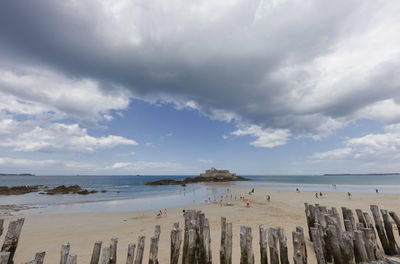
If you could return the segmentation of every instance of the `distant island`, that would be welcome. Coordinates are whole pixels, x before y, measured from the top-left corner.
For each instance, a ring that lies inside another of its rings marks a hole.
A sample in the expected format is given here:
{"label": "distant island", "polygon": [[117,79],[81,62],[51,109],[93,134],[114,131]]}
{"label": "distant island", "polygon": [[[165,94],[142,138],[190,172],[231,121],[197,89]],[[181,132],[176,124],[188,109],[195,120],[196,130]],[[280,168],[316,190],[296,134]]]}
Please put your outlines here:
{"label": "distant island", "polygon": [[184,186],[187,184],[205,182],[220,182],[241,181],[245,181],[249,180],[249,179],[239,176],[238,176],[234,173],[230,173],[229,170],[218,170],[214,168],[209,169],[211,170],[206,170],[205,173],[201,173],[200,176],[194,177],[189,177],[182,180],[165,179],[156,181],[148,182],[147,181],[146,185],[180,185]]}
{"label": "distant island", "polygon": [[8,174],[0,173],[0,176],[36,176],[33,174],[28,173],[14,174]]}
{"label": "distant island", "polygon": [[358,174],[354,174],[349,173],[345,174],[325,174],[322,176],[385,176],[396,175],[400,175],[400,173],[372,173]]}

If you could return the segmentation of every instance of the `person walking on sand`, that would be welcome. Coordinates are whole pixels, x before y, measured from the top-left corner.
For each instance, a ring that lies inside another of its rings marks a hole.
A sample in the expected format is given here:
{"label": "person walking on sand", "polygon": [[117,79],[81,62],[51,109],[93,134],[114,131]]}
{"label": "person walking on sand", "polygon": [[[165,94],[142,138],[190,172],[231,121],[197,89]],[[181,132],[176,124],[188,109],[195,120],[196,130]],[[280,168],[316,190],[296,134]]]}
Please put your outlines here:
{"label": "person walking on sand", "polygon": [[351,199],[351,194],[352,193],[348,192],[348,198]]}
{"label": "person walking on sand", "polygon": [[376,194],[380,193],[379,192],[377,188],[376,190]]}
{"label": "person walking on sand", "polygon": [[267,202],[270,202],[270,198],[271,199],[269,194],[265,197],[267,198]]}
{"label": "person walking on sand", "polygon": [[167,209],[165,207],[164,212],[164,217],[167,217]]}
{"label": "person walking on sand", "polygon": [[318,200],[319,196],[318,198],[318,193],[315,193],[315,196]]}

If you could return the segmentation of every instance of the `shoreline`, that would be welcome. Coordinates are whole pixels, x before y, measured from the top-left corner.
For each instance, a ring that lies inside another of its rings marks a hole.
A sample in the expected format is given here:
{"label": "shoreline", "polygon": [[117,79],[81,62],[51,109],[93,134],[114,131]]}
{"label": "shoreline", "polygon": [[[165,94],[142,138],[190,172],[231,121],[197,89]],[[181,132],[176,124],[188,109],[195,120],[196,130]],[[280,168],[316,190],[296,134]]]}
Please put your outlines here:
{"label": "shoreline", "polygon": [[[354,194],[350,200],[345,193],[330,193],[326,198],[316,199],[311,192],[296,193],[295,191],[269,191],[255,188],[255,194],[248,196],[248,188],[231,188],[228,197],[243,194],[250,202],[250,208],[246,207],[245,202],[237,200],[221,207],[219,203],[201,204],[169,208],[167,217],[159,218],[154,217],[158,210],[153,210],[130,212],[59,213],[55,214],[46,214],[24,215],[25,221],[15,259],[17,263],[24,263],[33,257],[36,251],[46,250],[46,263],[58,262],[61,243],[71,242],[71,252],[78,254],[78,260],[82,263],[89,263],[94,241],[101,240],[106,246],[112,237],[119,237],[118,259],[124,261],[126,257],[126,248],[129,242],[137,242],[138,235],[142,234],[146,236],[144,261],[147,261],[150,244],[150,237],[154,235],[154,225],[161,224],[161,231],[159,253],[159,263],[169,263],[169,236],[174,222],[180,222],[180,228],[184,226],[182,209],[194,209],[203,211],[210,222],[213,260],[217,260],[219,256],[220,230],[220,217],[224,216],[229,221],[233,223],[233,263],[239,263],[239,231],[240,225],[250,226],[253,230],[253,249],[255,253],[255,263],[259,262],[258,225],[263,224],[268,227],[279,226],[283,227],[288,238],[289,256],[292,256],[292,243],[290,234],[298,226],[302,226],[306,232],[307,227],[304,209],[304,202],[338,207],[339,211],[341,206],[368,211],[371,204],[376,204],[381,208],[400,212],[400,194]],[[309,264],[316,264],[312,246],[307,237],[307,249],[309,253]],[[22,216],[5,216],[6,222]],[[266,202],[266,194],[271,195],[271,202]],[[225,202],[230,200],[225,196]]]}

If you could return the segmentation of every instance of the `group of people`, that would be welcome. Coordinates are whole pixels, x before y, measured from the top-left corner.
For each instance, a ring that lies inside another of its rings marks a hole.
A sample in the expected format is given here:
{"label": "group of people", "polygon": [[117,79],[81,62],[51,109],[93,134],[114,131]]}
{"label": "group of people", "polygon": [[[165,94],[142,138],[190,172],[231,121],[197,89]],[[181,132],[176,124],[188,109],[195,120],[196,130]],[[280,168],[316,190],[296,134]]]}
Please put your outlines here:
{"label": "group of people", "polygon": [[322,197],[326,198],[327,196],[327,195],[325,192],[324,194],[321,192],[317,193],[319,192],[315,193],[315,197],[318,198],[324,198]]}
{"label": "group of people", "polygon": [[156,213],[156,217],[159,218],[163,217],[167,217],[167,210],[165,207],[164,211],[160,210],[158,211],[160,212]]}

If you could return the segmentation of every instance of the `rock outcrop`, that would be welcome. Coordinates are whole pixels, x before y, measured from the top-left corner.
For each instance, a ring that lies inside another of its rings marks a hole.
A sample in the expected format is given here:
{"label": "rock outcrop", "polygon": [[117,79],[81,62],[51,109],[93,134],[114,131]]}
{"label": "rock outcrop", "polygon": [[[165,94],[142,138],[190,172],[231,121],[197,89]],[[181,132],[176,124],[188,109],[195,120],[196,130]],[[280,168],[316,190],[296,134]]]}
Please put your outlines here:
{"label": "rock outcrop", "polygon": [[211,170],[206,170],[206,172],[201,174],[197,177],[189,177],[182,180],[165,179],[156,181],[148,182],[147,181],[146,185],[180,185],[185,186],[186,184],[206,182],[220,182],[241,181],[245,181],[249,179],[239,176],[238,177],[235,173],[231,173],[227,170],[217,170],[214,168],[209,169]]}
{"label": "rock outcrop", "polygon": [[[78,185],[67,186],[61,185],[50,189],[46,186],[42,185],[33,185],[31,186],[16,186],[10,187],[4,186],[0,186],[0,195],[20,195],[29,193],[34,192],[39,192],[40,190],[40,194],[54,195],[57,194],[78,194],[82,195],[93,194],[99,192],[96,190],[91,190],[83,189]],[[106,190],[102,190],[101,193],[107,192]]]}

